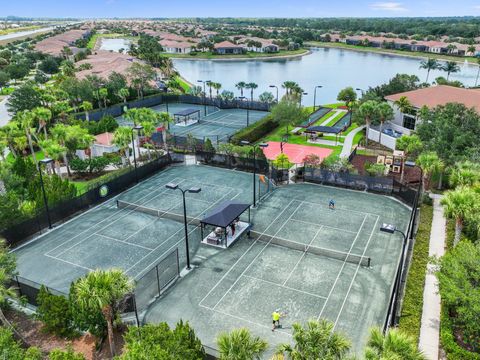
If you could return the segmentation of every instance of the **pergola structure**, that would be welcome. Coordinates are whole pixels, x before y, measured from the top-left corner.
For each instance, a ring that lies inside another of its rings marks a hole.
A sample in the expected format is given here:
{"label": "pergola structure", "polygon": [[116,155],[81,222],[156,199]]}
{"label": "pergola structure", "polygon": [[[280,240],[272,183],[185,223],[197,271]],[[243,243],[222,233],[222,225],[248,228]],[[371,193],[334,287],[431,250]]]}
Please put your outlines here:
{"label": "pergola structure", "polygon": [[[208,213],[200,222],[202,243],[215,246],[217,247],[226,248],[233,244],[244,233],[249,231],[251,226],[250,221],[250,204],[242,203],[232,200],[222,202],[222,203]],[[240,221],[239,218],[248,209],[248,222]],[[204,229],[208,227],[208,225],[215,228],[204,238]]]}
{"label": "pergola structure", "polygon": [[174,120],[177,125],[186,126],[199,122],[200,118],[200,110],[191,108],[190,108],[174,113]]}
{"label": "pergola structure", "polygon": [[333,127],[329,126],[313,126],[308,128],[307,128],[304,133],[307,134],[311,134],[326,133],[335,134],[335,145],[337,145],[338,141],[338,135],[342,132],[342,128]]}

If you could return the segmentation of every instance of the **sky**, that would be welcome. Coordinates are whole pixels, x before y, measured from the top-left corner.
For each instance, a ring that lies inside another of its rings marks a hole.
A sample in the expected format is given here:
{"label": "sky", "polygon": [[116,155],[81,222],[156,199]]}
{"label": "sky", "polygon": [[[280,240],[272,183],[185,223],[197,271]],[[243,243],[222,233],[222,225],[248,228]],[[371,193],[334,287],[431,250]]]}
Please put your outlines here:
{"label": "sky", "polygon": [[0,0],[0,17],[11,15],[29,17],[66,17],[89,18],[105,18],[118,17],[122,18],[141,17],[271,17],[401,17],[424,16],[480,16],[480,0],[403,0],[336,0],[244,0],[240,1],[224,0],[19,0],[15,1],[7,0]]}

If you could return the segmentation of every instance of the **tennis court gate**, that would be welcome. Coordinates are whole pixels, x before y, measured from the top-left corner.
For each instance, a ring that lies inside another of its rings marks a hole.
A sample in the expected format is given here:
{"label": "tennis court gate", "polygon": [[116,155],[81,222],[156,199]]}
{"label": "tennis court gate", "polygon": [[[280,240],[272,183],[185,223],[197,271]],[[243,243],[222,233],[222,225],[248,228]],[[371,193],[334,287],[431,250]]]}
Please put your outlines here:
{"label": "tennis court gate", "polygon": [[134,293],[131,295],[125,310],[126,313],[135,312],[137,323],[137,325],[141,325],[143,321],[143,318],[149,308],[160,296],[164,294],[167,289],[174,285],[174,284],[180,275],[178,247],[162,258],[158,263],[147,271],[140,279],[136,280]]}

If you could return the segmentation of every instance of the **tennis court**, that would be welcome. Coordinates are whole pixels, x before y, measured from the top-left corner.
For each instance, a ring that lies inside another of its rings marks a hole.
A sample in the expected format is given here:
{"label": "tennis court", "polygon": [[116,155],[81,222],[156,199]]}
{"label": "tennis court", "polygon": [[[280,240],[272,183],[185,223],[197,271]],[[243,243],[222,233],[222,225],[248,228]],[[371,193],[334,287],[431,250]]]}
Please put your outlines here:
{"label": "tennis court", "polygon": [[[200,111],[200,119],[197,123],[186,126],[171,124],[170,129],[171,134],[179,136],[184,136],[191,134],[198,139],[204,140],[208,138],[214,143],[223,142],[227,141],[229,137],[237,131],[247,126],[247,110],[243,109],[220,109],[216,107],[182,103],[170,103],[168,106],[168,112],[173,116],[176,114],[189,109]],[[267,112],[252,110],[248,110],[248,125],[258,121],[268,114]],[[167,111],[167,105],[163,104],[151,108],[162,113]],[[120,116],[117,120],[120,125],[134,125]]]}
{"label": "tennis court", "polygon": [[[190,254],[194,270],[180,279],[152,305],[144,318],[146,322],[166,321],[173,325],[180,319],[189,320],[204,344],[214,348],[217,333],[244,326],[267,340],[271,346],[270,353],[277,344],[291,341],[291,323],[326,317],[335,322],[335,329],[346,332],[358,351],[365,343],[368,328],[374,325],[381,326],[384,321],[402,245],[402,237],[378,232],[380,224],[386,222],[405,230],[409,219],[409,209],[394,199],[384,196],[311,184],[296,184],[278,188],[265,194],[259,206],[252,210],[253,229],[250,237],[242,238],[226,251],[200,244],[201,235],[194,221],[224,200],[233,199],[250,203],[252,198],[252,174],[200,165],[170,167],[118,196],[96,207],[16,250],[19,275],[24,278],[67,293],[71,282],[93,269],[115,267],[123,269],[134,279],[140,279],[174,249],[178,249],[180,268],[185,266],[185,242],[181,217],[183,210],[181,191],[167,190],[164,185],[173,182],[184,188],[200,186],[202,191],[196,194],[187,194],[187,207]],[[271,312],[277,308],[289,314],[282,320],[283,328],[271,333]],[[126,204],[140,205],[148,211],[118,205],[117,200]],[[330,210],[327,205],[330,199],[336,199],[336,210]]]}

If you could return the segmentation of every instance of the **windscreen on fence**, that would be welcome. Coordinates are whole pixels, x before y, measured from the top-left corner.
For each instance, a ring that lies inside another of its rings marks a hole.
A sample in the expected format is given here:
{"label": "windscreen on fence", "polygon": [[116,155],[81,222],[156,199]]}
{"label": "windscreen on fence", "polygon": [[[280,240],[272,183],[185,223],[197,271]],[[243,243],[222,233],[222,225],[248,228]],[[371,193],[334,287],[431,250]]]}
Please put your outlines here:
{"label": "windscreen on fence", "polygon": [[135,290],[134,291],[137,310],[139,312],[147,310],[149,305],[162,295],[166,289],[174,283],[179,278],[179,270],[178,247],[168,254],[157,264],[149,270],[140,278],[136,282]]}

